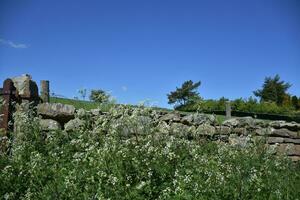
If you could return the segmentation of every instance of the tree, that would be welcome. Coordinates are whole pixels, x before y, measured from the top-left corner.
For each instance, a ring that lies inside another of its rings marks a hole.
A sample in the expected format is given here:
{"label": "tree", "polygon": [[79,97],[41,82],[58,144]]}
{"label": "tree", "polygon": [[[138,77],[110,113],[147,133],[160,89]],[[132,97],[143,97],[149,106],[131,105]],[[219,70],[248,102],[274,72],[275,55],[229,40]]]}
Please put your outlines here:
{"label": "tree", "polygon": [[84,101],[87,93],[87,89],[85,88],[81,88],[83,89],[79,89],[78,92],[81,96]]}
{"label": "tree", "polygon": [[190,79],[189,81],[185,81],[180,88],[177,88],[176,86],[176,90],[171,92],[169,93],[171,94],[167,94],[168,98],[168,103],[171,104],[179,104],[179,106],[182,106],[196,101],[200,99],[200,97],[197,91],[196,92],[197,88],[201,85],[201,81],[194,83]]}
{"label": "tree", "polygon": [[287,95],[287,91],[291,86],[291,84],[280,80],[280,77],[277,73],[274,78],[270,77],[266,77],[264,83],[262,87],[262,89],[257,90],[253,92],[255,96],[259,97],[261,102],[266,102],[271,101],[269,102],[274,102],[278,105],[282,105],[284,100],[288,94]]}
{"label": "tree", "polygon": [[109,102],[110,98],[110,95],[106,92],[104,90],[98,89],[96,90],[91,90],[90,99],[92,101],[100,103],[105,103]]}
{"label": "tree", "polygon": [[292,102],[293,107],[297,110],[299,110],[300,108],[300,103],[299,105],[300,99],[300,98],[297,98],[297,96],[292,96],[291,102]]}

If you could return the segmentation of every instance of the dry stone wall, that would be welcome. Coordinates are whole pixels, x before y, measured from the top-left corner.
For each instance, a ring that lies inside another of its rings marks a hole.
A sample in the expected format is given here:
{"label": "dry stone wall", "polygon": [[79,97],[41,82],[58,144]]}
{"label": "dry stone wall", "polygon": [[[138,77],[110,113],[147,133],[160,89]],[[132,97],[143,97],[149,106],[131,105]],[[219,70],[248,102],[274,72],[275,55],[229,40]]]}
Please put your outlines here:
{"label": "dry stone wall", "polygon": [[[191,139],[198,139],[209,140],[228,143],[232,145],[237,145],[242,147],[254,142],[262,141],[272,149],[276,154],[285,154],[295,161],[300,161],[300,124],[294,122],[276,121],[269,121],[254,119],[250,117],[232,118],[219,123],[214,115],[200,114],[202,113],[183,114],[176,112],[169,112],[150,110],[150,114],[146,116],[141,115],[137,116],[142,127],[148,124],[155,124],[167,133],[175,134],[181,137],[187,137]],[[118,124],[122,127],[122,116],[119,115],[111,116],[111,113],[102,112],[98,109],[94,109],[89,111],[82,109],[75,110],[74,106],[51,103],[47,103],[38,105],[38,113],[42,118],[40,122],[44,130],[49,130],[64,129],[66,132],[78,129],[86,124],[86,120],[91,121],[90,128],[92,129],[96,127],[95,122],[100,118],[108,118]],[[130,131],[123,127],[122,131],[125,136],[130,136]],[[134,112],[132,107],[128,112]]]}
{"label": "dry stone wall", "polygon": [[[21,106],[22,104],[35,103],[39,103],[37,107],[37,114],[40,118],[39,122],[42,131],[47,132],[58,130],[63,130],[67,132],[85,127],[95,131],[99,127],[99,123],[106,120],[118,128],[124,137],[129,137],[133,134],[132,130],[124,125],[124,115],[129,116],[135,116],[133,123],[140,129],[139,133],[146,133],[149,124],[154,125],[163,133],[172,134],[190,139],[209,140],[227,143],[233,145],[244,146],[258,141],[262,141],[276,153],[281,154],[285,154],[295,161],[300,161],[300,124],[294,122],[276,121],[267,121],[255,119],[250,117],[236,118],[232,118],[220,123],[219,123],[214,115],[210,115],[198,113],[188,114],[184,114],[176,112],[170,112],[151,110],[145,115],[141,112],[136,112],[137,108],[133,108],[127,107],[124,112],[109,112],[105,113],[98,109],[88,111],[81,109],[76,110],[73,105],[66,105],[58,103],[41,103],[38,94],[38,89],[36,84],[29,75],[22,76],[7,80],[12,85],[14,90],[8,91],[4,91],[4,95],[12,99],[16,99],[18,104],[15,108],[16,112],[26,112],[31,106]],[[1,127],[8,128],[8,123],[3,123],[3,115],[8,120],[13,109],[10,109],[10,104],[7,104],[7,108],[4,113],[0,115],[0,122]],[[7,135],[0,135],[0,147],[3,147],[7,140]],[[14,122],[14,131],[18,131],[18,123]],[[116,106],[115,109],[120,109]]]}

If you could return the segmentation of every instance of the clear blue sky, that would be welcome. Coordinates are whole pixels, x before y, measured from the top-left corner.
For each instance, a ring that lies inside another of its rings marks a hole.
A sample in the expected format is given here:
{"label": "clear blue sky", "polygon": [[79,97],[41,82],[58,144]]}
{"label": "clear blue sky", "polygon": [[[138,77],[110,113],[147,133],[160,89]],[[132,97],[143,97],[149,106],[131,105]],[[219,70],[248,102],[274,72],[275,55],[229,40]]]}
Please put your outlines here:
{"label": "clear blue sky", "polygon": [[199,91],[204,98],[217,98],[224,96],[232,99],[240,97],[246,98],[252,95],[252,91],[261,87],[265,76],[274,76],[277,72],[282,79],[293,84],[290,93],[300,96],[300,0],[294,0],[219,0],[194,1],[186,0],[138,0],[134,1],[128,0],[94,0],[0,0],[0,82],[6,78],[26,73],[31,74],[36,81],[50,79],[51,91],[72,98],[78,95],[77,90],[81,88],[101,88],[112,93],[120,103],[135,103],[148,99],[160,106],[168,107],[166,94],[182,84],[185,80],[202,81]]}

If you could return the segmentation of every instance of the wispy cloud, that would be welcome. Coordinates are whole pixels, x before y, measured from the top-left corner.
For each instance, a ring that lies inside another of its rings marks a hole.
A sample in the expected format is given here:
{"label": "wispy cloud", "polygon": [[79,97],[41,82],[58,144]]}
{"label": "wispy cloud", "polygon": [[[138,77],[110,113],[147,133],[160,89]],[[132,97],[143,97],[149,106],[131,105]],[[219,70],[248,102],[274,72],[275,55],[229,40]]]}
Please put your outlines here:
{"label": "wispy cloud", "polygon": [[126,86],[123,86],[121,87],[122,91],[126,92],[128,89]]}
{"label": "wispy cloud", "polygon": [[27,48],[30,46],[25,44],[20,43],[16,43],[9,40],[7,40],[0,38],[0,44],[8,46],[12,48],[18,49],[22,49]]}

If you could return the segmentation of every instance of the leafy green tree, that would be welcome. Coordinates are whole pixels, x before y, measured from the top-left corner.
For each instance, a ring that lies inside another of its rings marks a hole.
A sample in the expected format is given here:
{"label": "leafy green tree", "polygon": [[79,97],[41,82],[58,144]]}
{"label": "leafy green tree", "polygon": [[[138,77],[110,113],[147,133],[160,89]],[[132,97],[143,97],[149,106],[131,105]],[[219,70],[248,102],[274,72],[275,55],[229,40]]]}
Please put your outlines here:
{"label": "leafy green tree", "polygon": [[190,79],[189,81],[185,81],[180,88],[177,88],[176,86],[176,90],[171,92],[168,95],[167,93],[168,99],[168,103],[171,104],[176,104],[180,106],[186,105],[190,103],[193,103],[200,99],[200,97],[197,91],[196,92],[197,88],[201,85],[201,81],[194,83]]}
{"label": "leafy green tree", "polygon": [[82,98],[84,101],[87,93],[87,89],[85,88],[81,88],[83,89],[79,89],[78,92]]}
{"label": "leafy green tree", "polygon": [[110,95],[106,92],[104,90],[98,89],[97,90],[93,89],[92,91],[91,89],[90,100],[92,101],[100,103],[105,103],[109,102],[110,98]]}
{"label": "leafy green tree", "polygon": [[259,89],[253,92],[255,96],[259,97],[261,102],[274,102],[278,105],[282,105],[285,98],[287,94],[287,90],[291,87],[291,84],[280,80],[280,77],[277,73],[274,78],[270,77],[266,77],[264,83],[262,87],[262,89]]}
{"label": "leafy green tree", "polygon": [[291,99],[293,107],[297,110],[299,110],[300,108],[300,106],[299,101],[300,103],[300,98],[297,98],[297,96],[292,96],[292,99]]}

